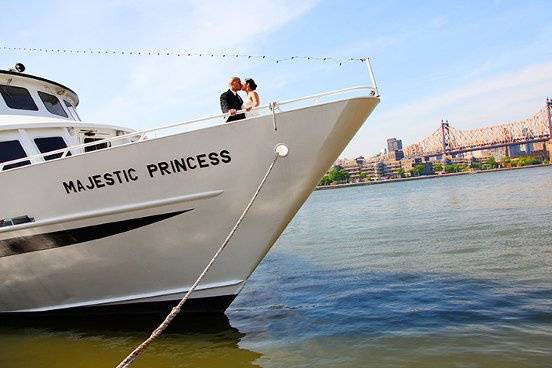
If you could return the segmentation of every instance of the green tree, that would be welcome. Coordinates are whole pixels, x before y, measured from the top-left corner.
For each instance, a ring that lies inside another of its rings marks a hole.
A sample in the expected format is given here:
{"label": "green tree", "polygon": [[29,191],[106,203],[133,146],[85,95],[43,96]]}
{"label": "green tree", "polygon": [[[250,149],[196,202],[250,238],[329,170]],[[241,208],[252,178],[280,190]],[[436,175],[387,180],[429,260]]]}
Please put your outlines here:
{"label": "green tree", "polygon": [[496,159],[492,156],[485,161],[485,166],[486,164],[488,168],[493,169],[497,168],[497,164]]}
{"label": "green tree", "polygon": [[434,162],[433,164],[433,168],[435,172],[443,171],[443,166],[441,162]]}
{"label": "green tree", "polygon": [[529,165],[530,159],[528,157],[524,156],[525,157],[520,157],[518,161],[520,167],[521,166],[525,166]]}
{"label": "green tree", "polygon": [[411,176],[419,176],[423,174],[425,167],[425,165],[421,164],[417,164],[410,170]]}
{"label": "green tree", "polygon": [[511,165],[511,161],[512,161],[510,157],[507,156],[502,158],[501,162],[504,167],[510,167]]}
{"label": "green tree", "polygon": [[472,169],[480,170],[482,167],[481,163],[477,161],[472,161],[469,166]]}
{"label": "green tree", "polygon": [[350,177],[349,173],[339,166],[335,166],[329,171],[328,175],[332,182],[348,181],[349,177]]}
{"label": "green tree", "polygon": [[511,161],[514,162],[515,162],[516,166],[523,166],[540,164],[543,162],[542,161],[535,158],[536,157],[528,156],[521,156]]}
{"label": "green tree", "polygon": [[321,180],[319,184],[320,186],[324,186],[329,185],[333,182],[332,181],[327,173]]}
{"label": "green tree", "polygon": [[454,173],[463,171],[467,168],[465,165],[459,164],[448,164],[446,165],[445,166],[445,172],[448,173]]}
{"label": "green tree", "polygon": [[396,175],[401,178],[405,177],[406,173],[404,169],[402,167],[398,169]]}

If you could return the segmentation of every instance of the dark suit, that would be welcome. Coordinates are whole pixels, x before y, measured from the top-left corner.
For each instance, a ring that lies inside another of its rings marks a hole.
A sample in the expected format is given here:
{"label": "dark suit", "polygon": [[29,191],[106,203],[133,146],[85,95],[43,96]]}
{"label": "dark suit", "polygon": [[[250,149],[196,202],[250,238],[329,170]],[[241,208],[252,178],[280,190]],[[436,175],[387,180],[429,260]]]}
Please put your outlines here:
{"label": "dark suit", "polygon": [[[221,109],[223,113],[227,113],[231,109],[240,110],[242,109],[243,101],[237,93],[235,94],[230,90],[222,93],[220,97],[220,101]],[[235,121],[236,120],[245,119],[245,114],[241,113],[243,114],[239,114],[232,116],[228,117],[227,122]]]}

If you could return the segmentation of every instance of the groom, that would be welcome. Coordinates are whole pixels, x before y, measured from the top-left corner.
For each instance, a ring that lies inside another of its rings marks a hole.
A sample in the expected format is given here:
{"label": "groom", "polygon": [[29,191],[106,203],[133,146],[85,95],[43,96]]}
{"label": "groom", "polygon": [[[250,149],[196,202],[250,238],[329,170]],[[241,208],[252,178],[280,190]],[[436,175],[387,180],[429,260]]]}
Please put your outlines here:
{"label": "groom", "polygon": [[229,83],[229,90],[221,94],[220,101],[221,109],[223,113],[231,113],[226,122],[229,122],[246,118],[244,113],[236,114],[237,111],[242,109],[243,101],[237,92],[241,90],[242,86],[241,81],[239,77],[232,77]]}

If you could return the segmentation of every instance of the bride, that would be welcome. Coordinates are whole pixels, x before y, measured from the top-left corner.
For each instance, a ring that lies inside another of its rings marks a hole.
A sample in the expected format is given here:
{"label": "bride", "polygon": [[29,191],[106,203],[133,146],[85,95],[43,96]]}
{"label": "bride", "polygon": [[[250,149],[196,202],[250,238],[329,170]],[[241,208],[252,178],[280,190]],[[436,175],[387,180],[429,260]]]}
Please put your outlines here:
{"label": "bride", "polygon": [[246,111],[246,118],[251,117],[258,115],[258,110],[252,110],[260,105],[260,99],[258,93],[256,92],[257,86],[253,79],[247,78],[242,86],[242,91],[246,92],[247,96],[241,108]]}

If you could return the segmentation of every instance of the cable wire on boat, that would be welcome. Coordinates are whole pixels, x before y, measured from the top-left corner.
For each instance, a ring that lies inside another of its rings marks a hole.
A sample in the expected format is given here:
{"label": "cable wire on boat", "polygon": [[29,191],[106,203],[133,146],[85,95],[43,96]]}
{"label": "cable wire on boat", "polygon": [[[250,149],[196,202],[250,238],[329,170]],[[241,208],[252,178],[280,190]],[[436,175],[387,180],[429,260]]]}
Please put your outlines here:
{"label": "cable wire on boat", "polygon": [[49,48],[16,47],[1,46],[0,50],[5,51],[16,51],[54,54],[93,55],[118,56],[147,56],[192,57],[229,59],[233,58],[248,59],[255,59],[270,62],[274,62],[278,64],[284,62],[292,62],[298,60],[308,61],[329,62],[337,63],[341,67],[344,63],[357,62],[365,63],[368,58],[348,57],[336,57],[304,56],[277,57],[266,55],[254,55],[234,53],[192,52],[173,50],[128,50],[88,49]]}
{"label": "cable wire on boat", "polygon": [[279,109],[278,103],[275,100],[274,102],[270,102],[269,106],[268,106],[272,116],[273,123],[273,127],[275,131],[277,131],[276,116],[276,110]]}
{"label": "cable wire on boat", "polygon": [[184,296],[176,306],[172,308],[171,312],[167,315],[164,321],[152,332],[150,336],[131,352],[116,368],[127,368],[138,358],[155,339],[161,335],[171,322],[179,313],[184,304],[214,263],[215,261],[227,245],[237,230],[260,192],[277,161],[279,157],[285,157],[288,153],[288,149],[286,145],[282,144],[278,144],[274,149],[275,153],[274,157],[270,165],[249,202],[240,216],[236,223],[223,242],[209,262],[193,284]]}

